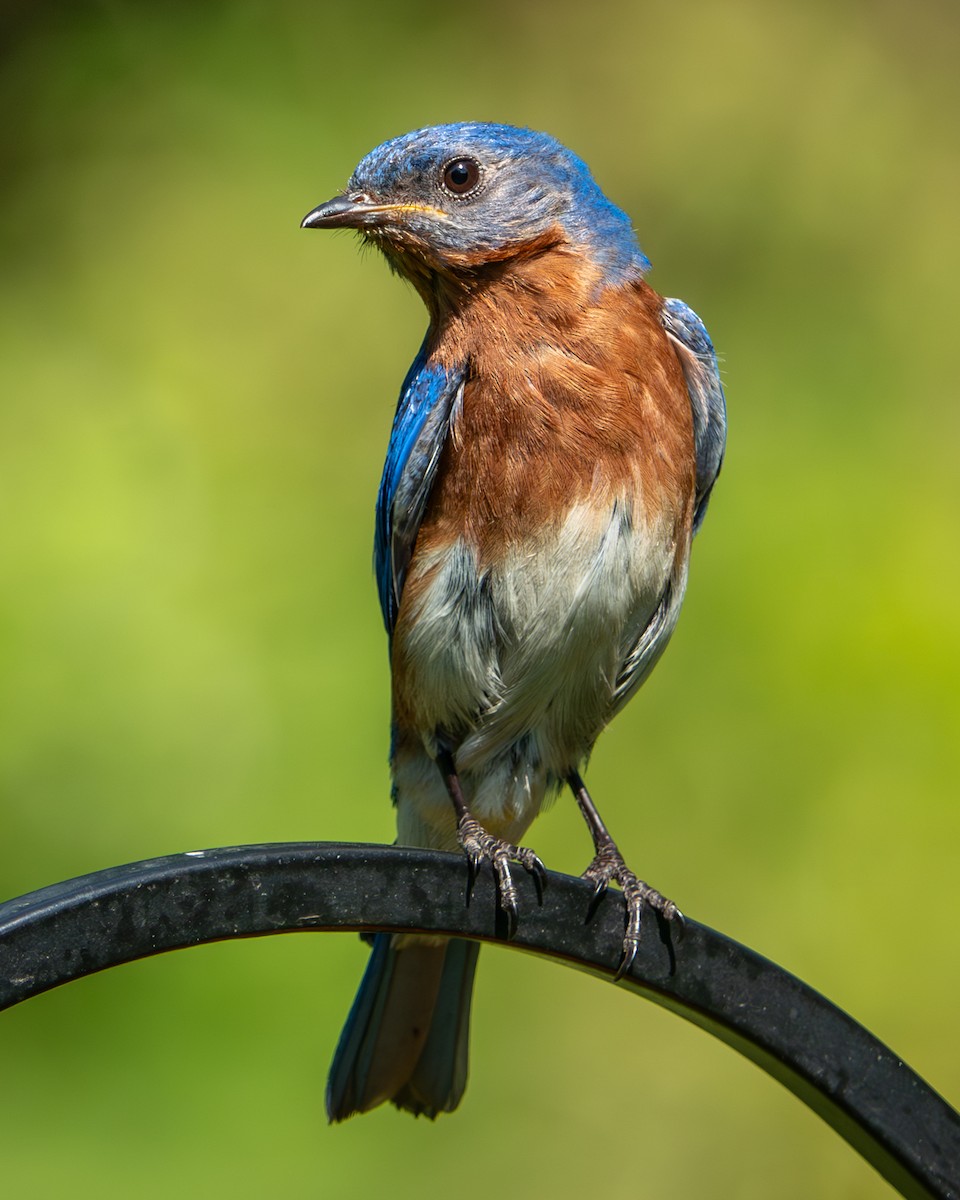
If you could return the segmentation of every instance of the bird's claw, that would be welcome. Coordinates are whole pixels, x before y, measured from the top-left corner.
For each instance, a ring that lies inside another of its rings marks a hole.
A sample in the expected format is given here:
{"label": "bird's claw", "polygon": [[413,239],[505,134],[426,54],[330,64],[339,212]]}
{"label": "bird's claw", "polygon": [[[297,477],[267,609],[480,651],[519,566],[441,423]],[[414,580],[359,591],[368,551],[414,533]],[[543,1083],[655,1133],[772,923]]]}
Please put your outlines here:
{"label": "bird's claw", "polygon": [[518,895],[510,867],[511,860],[517,862],[531,875],[541,904],[546,883],[546,873],[543,863],[531,849],[516,846],[490,834],[471,816],[463,815],[458,822],[458,840],[467,858],[468,872],[466,903],[470,903],[480,867],[484,861],[489,861],[493,868],[496,880],[499,905],[506,918],[508,939],[515,935],[519,916]]}
{"label": "bird's claw", "polygon": [[475,885],[479,872],[481,861],[481,854],[472,852],[464,847],[467,863],[468,875],[466,893],[466,904],[468,907],[471,901]]}
{"label": "bird's claw", "polygon": [[547,877],[546,868],[537,854],[527,848],[518,848],[522,856],[519,860],[532,878],[537,895],[538,904],[542,906],[544,894],[547,884]]}
{"label": "bird's claw", "polygon": [[639,949],[643,908],[644,903],[650,906],[663,921],[676,922],[681,937],[685,926],[683,915],[674,903],[640,879],[627,867],[617,847],[611,844],[599,847],[592,862],[584,872],[583,877],[594,882],[594,892],[588,907],[587,921],[591,919],[605,894],[611,881],[617,882],[623,891],[627,915],[620,962],[614,980],[618,981],[629,972]]}
{"label": "bird's claw", "polygon": [[[601,877],[596,879],[594,891],[588,906],[587,917],[587,922],[589,922],[595,914],[602,900],[608,889],[608,879]],[[591,878],[588,867],[588,872],[584,872],[584,877]]]}

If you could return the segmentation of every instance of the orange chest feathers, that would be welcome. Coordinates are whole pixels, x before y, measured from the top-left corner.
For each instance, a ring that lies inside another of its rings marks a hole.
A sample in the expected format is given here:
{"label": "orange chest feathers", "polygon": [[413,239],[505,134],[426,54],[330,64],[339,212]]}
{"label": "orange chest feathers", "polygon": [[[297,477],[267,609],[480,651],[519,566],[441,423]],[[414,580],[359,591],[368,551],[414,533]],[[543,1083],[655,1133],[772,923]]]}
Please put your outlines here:
{"label": "orange chest feathers", "polygon": [[552,288],[486,295],[438,340],[435,354],[471,364],[462,402],[455,414],[420,532],[420,549],[464,538],[487,563],[558,526],[575,503],[603,507],[625,502],[641,519],[681,532],[691,519],[695,480],[691,408],[681,367],[658,317],[660,297],[643,282],[604,291],[590,304],[580,294],[564,305],[562,279]]}

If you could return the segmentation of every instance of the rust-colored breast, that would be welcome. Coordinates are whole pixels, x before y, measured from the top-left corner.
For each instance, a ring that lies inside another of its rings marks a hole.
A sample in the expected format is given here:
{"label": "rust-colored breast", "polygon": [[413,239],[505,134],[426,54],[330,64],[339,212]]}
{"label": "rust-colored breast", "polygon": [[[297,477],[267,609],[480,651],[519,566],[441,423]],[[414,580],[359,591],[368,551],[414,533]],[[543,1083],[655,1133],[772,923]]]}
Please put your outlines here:
{"label": "rust-colored breast", "polygon": [[464,537],[477,551],[481,568],[564,518],[573,503],[586,501],[605,504],[624,497],[652,522],[662,517],[678,534],[690,520],[694,483],[692,415],[681,367],[659,320],[660,296],[642,281],[604,289],[582,258],[553,249],[492,276],[439,321],[433,353],[443,361],[470,363],[470,376],[446,446],[418,539],[417,553]]}

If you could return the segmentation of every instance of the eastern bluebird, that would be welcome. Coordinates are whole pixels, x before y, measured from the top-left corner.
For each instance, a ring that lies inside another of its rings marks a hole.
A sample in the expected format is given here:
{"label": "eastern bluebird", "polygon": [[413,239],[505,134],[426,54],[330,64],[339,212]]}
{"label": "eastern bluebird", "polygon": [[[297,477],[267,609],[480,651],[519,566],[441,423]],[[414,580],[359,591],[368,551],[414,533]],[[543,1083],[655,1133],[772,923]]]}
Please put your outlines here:
{"label": "eastern bluebird", "polygon": [[[700,319],[682,302],[662,297],[643,280],[650,263],[639,248],[628,217],[605,197],[581,160],[546,134],[497,124],[461,123],[423,129],[388,141],[360,161],[344,192],[307,214],[304,228],[354,228],[415,286],[430,312],[427,334],[401,389],[377,502],[374,558],[393,671],[391,765],[400,844],[466,852],[472,878],[482,861],[493,864],[502,908],[513,927],[518,903],[509,863],[518,861],[543,886],[543,866],[532,851],[518,844],[547,799],[568,783],[590,829],[596,853],[585,873],[601,896],[612,879],[624,889],[627,917],[621,973],[636,954],[644,900],[666,920],[680,918],[676,906],[628,870],[579,774],[600,732],[643,683],[674,632],[686,584],[691,541],[702,521],[725,452],[725,403],[712,343]],[[327,1114],[335,1122],[384,1102],[431,1117],[457,1107],[465,1087],[470,1003],[478,946],[463,940],[379,935],[335,1055],[327,1090]]]}

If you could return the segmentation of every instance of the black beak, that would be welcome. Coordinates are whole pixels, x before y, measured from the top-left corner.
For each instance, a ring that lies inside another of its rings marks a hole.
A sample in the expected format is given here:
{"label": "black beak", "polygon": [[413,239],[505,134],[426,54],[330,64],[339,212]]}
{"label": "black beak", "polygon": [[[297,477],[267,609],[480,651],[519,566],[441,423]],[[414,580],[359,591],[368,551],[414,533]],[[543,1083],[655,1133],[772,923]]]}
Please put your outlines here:
{"label": "black beak", "polygon": [[301,223],[301,228],[358,228],[368,223],[368,219],[371,214],[381,211],[380,206],[374,205],[366,195],[351,196],[339,195],[318,206],[306,215]]}

